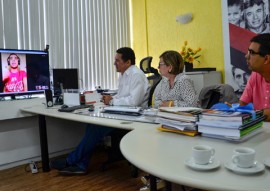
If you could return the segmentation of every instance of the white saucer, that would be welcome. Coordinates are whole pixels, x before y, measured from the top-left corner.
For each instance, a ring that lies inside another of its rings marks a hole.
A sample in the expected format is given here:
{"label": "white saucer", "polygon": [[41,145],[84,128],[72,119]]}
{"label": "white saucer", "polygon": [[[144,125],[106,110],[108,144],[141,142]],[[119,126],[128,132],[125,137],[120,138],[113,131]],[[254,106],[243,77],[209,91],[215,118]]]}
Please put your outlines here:
{"label": "white saucer", "polygon": [[270,157],[269,157],[264,160],[264,164],[268,167],[270,167]]}
{"label": "white saucer", "polygon": [[220,162],[220,161],[213,159],[213,161],[212,162],[205,165],[196,164],[194,161],[195,160],[191,157],[192,158],[187,159],[185,162],[186,165],[191,168],[197,170],[211,170],[219,167],[221,163]]}
{"label": "white saucer", "polygon": [[230,170],[238,174],[253,174],[258,173],[264,170],[265,168],[265,166],[261,163],[259,162],[255,162],[253,166],[249,168],[241,168],[237,166],[237,165],[232,162],[227,162],[226,164],[225,162],[225,167]]}

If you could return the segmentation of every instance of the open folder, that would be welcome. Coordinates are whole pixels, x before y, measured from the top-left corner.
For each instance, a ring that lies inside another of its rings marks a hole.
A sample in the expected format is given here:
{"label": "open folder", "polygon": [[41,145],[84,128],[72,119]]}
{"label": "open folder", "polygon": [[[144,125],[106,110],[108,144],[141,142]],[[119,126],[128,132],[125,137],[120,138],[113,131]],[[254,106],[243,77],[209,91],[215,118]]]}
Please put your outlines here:
{"label": "open folder", "polygon": [[197,135],[198,133],[198,131],[196,130],[187,130],[189,131],[183,130],[183,131],[176,129],[169,128],[164,126],[160,126],[162,127],[157,128],[158,130],[166,132],[176,133],[185,135],[189,136],[193,136],[192,137]]}

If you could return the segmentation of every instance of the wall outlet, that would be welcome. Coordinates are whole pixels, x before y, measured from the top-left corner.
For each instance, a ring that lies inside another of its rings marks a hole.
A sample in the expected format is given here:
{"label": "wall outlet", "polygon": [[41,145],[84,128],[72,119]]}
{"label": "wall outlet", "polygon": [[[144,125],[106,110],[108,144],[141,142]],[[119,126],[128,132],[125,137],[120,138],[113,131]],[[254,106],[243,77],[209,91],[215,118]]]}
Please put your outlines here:
{"label": "wall outlet", "polygon": [[38,173],[38,169],[37,166],[34,161],[31,161],[29,165],[30,165],[31,172],[34,173],[32,174]]}

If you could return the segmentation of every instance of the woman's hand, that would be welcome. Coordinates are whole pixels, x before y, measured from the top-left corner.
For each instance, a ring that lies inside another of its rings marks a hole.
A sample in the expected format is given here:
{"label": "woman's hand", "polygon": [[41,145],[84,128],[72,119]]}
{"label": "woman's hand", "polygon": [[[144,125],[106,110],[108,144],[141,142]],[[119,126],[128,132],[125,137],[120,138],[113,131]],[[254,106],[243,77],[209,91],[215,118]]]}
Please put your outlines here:
{"label": "woman's hand", "polygon": [[223,102],[230,107],[232,107],[232,104],[228,102]]}

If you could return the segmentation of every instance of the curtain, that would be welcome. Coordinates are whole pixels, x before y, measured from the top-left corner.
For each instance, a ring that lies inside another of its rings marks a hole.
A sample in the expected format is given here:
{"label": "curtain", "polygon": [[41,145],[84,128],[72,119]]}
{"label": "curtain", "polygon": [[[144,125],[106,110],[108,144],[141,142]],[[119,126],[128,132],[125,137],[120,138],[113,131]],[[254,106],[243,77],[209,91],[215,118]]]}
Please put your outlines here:
{"label": "curtain", "polygon": [[78,68],[80,85],[81,90],[93,90],[95,86],[99,85],[103,88],[116,89],[118,76],[114,66],[114,56],[117,49],[124,46],[130,47],[130,27],[129,0],[0,0],[0,31],[0,48],[13,49],[41,50],[45,49],[46,45],[49,45],[50,68]]}

